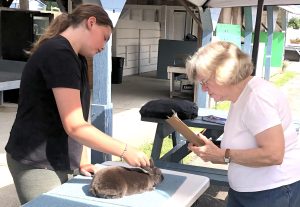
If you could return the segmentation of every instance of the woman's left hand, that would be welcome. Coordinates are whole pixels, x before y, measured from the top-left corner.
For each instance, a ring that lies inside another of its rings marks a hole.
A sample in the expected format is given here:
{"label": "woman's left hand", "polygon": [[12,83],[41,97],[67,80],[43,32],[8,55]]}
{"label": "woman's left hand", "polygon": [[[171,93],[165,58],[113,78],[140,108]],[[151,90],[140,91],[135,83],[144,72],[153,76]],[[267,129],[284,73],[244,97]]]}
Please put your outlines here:
{"label": "woman's left hand", "polygon": [[95,165],[91,164],[83,164],[85,165],[81,165],[80,168],[80,174],[82,175],[91,177],[93,175],[91,174],[95,174],[97,171],[97,167]]}
{"label": "woman's left hand", "polygon": [[198,136],[204,141],[205,145],[201,146],[196,146],[191,143],[188,144],[188,149],[195,153],[198,156],[204,161],[207,162],[209,161],[213,163],[224,163],[224,150],[221,149],[217,146],[209,139],[202,135]]}

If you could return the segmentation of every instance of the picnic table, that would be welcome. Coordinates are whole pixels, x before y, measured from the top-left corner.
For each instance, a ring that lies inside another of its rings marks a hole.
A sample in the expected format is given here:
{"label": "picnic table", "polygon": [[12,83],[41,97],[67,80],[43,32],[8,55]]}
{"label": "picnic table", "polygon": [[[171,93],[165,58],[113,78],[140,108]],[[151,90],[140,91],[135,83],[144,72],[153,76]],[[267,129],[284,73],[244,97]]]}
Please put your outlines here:
{"label": "picnic table", "polygon": [[0,105],[4,104],[3,103],[3,91],[8,90],[14,89],[18,89],[20,87],[21,73],[22,75],[23,66],[24,68],[26,62],[16,61],[4,60],[0,59]]}
{"label": "picnic table", "polygon": [[[177,132],[163,119],[142,117],[141,120],[144,121],[157,123],[153,146],[152,150],[151,155],[156,165],[162,168],[184,172],[196,174],[205,176],[209,177],[212,181],[218,181],[228,183],[227,174],[227,170],[221,169],[217,169],[199,166],[194,166],[182,163],[182,159],[187,156],[190,152],[187,147],[188,143],[184,137],[183,137]],[[203,116],[213,115],[226,118],[227,116],[227,112],[212,109],[200,108],[198,112],[198,117],[194,119],[183,120],[184,123],[190,127],[194,127],[199,128],[206,129],[204,135],[209,138],[212,138],[212,141],[218,144],[223,133],[224,129],[224,125],[205,121],[201,120]],[[169,137],[167,136],[171,136],[173,145],[173,148],[166,153],[165,155],[161,156],[161,152],[165,138]]]}
{"label": "picnic table", "polygon": [[[156,190],[124,197],[117,199],[106,199],[94,197],[89,191],[89,188],[92,178],[79,175],[60,186],[42,195],[22,206],[27,207],[59,207],[63,206],[82,207],[114,207],[118,206],[147,207],[160,207],[164,206],[169,207],[169,206],[176,207],[187,207],[192,205],[205,191],[209,186],[209,178],[202,176],[175,171],[163,169],[162,170],[164,177],[163,182],[157,186]],[[109,161],[101,164],[97,164],[98,167],[117,166],[115,165],[128,166],[126,163]]]}

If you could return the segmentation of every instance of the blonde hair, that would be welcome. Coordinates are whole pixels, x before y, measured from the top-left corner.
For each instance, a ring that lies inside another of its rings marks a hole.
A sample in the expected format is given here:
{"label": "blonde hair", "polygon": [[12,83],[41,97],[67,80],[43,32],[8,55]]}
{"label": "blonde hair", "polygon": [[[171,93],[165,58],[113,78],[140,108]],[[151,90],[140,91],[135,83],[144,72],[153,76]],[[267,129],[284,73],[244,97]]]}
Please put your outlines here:
{"label": "blonde hair", "polygon": [[98,25],[107,26],[111,27],[111,30],[113,28],[113,24],[108,15],[104,9],[98,5],[94,4],[80,4],[74,9],[72,13],[68,14],[69,13],[64,13],[56,17],[47,28],[43,34],[38,40],[38,41],[34,43],[32,49],[30,50],[30,54],[34,53],[39,47],[42,44],[47,40],[52,38],[58,35],[64,31],[70,26],[72,26],[75,28],[83,21],[87,19],[92,16],[96,18],[96,21]]}
{"label": "blonde hair", "polygon": [[204,79],[202,80],[207,80],[212,77],[215,79],[218,84],[223,85],[233,85],[238,83],[245,79],[251,75],[253,70],[253,65],[249,55],[241,51],[237,46],[232,43],[223,41],[216,41],[209,44],[201,48],[196,52],[187,60],[186,65],[187,75],[190,81],[197,81],[197,77],[200,75]]}

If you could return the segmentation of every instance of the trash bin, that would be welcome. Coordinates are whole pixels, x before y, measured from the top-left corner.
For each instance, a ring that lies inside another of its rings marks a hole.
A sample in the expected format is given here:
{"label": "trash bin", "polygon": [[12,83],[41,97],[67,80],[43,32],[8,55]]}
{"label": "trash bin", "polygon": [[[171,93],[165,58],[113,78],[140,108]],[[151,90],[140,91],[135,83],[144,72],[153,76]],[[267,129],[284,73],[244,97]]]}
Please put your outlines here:
{"label": "trash bin", "polygon": [[124,58],[122,57],[112,57],[112,66],[111,83],[114,84],[118,84],[122,83],[123,71],[124,62]]}

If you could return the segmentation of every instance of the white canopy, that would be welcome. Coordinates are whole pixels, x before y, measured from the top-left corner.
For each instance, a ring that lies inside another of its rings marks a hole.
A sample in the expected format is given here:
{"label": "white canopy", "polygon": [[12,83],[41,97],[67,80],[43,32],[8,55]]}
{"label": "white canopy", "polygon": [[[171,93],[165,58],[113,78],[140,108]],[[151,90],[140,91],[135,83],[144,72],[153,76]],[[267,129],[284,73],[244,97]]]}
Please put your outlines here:
{"label": "white canopy", "polygon": [[[186,0],[193,4],[197,6],[202,6],[205,4],[206,7],[215,8],[235,7],[253,6],[257,6],[258,0],[207,0]],[[300,15],[300,6],[296,6],[296,5],[300,5],[300,0],[264,0],[264,5],[271,5],[278,6],[283,9],[291,13],[295,14]]]}
{"label": "white canopy", "polygon": [[[206,6],[209,7],[214,8],[233,7],[255,6],[256,6],[258,2],[258,0],[207,0],[188,0],[188,1],[197,6],[203,6],[207,1]],[[300,5],[300,0],[265,0],[264,3],[264,5],[276,5],[280,6],[285,5]]]}
{"label": "white canopy", "polygon": [[289,12],[295,14],[300,15],[300,6],[290,5],[292,6],[278,6],[283,9],[284,9]]}

